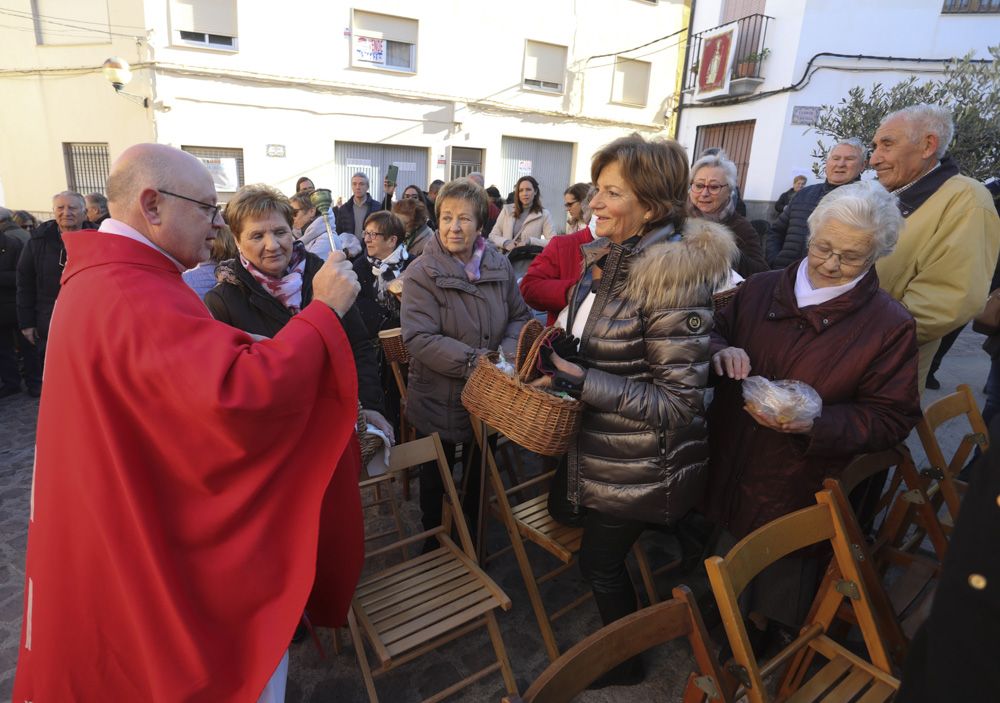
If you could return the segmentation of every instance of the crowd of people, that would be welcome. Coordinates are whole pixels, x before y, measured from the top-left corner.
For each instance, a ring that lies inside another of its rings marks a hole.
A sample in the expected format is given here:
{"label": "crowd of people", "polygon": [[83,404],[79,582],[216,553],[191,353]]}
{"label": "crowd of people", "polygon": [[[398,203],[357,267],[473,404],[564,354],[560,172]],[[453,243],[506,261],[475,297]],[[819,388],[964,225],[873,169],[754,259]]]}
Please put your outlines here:
{"label": "crowd of people", "polygon": [[[287,644],[311,589],[310,563],[339,485],[338,529],[359,533],[353,429],[359,413],[393,442],[404,418],[419,435],[438,433],[452,465],[461,445],[466,466],[479,467],[469,414],[459,400],[466,380],[489,351],[513,354],[520,330],[537,313],[565,332],[543,361],[540,385],[583,401],[581,430],[557,467],[547,506],[556,521],[583,528],[579,567],[606,624],[638,608],[625,558],[644,529],[677,530],[694,515],[718,526],[706,548],[720,553],[759,526],[812,503],[812,495],[859,454],[890,448],[906,438],[920,417],[920,397],[940,341],[983,308],[1000,253],[1000,219],[988,188],[961,173],[946,151],[954,133],[949,113],[936,105],[916,105],[884,117],[869,152],[861,139],[842,140],[828,153],[824,182],[807,187],[797,178],[763,237],[745,215],[734,163],[718,148],[691,158],[677,142],[627,135],[594,154],[589,183],[572,184],[563,192],[567,234],[559,235],[534,177],[518,178],[508,204],[476,174],[423,188],[385,182],[382,202],[370,196],[367,175],[354,173],[347,203],[303,176],[290,197],[267,185],[246,185],[222,208],[201,162],[168,146],[140,145],[127,150],[113,166],[107,198],[64,192],[53,197],[54,219],[26,232],[0,207],[0,270],[6,285],[0,393],[41,392],[41,363],[48,357],[39,423],[35,503],[28,548],[25,637],[16,690],[25,699],[57,698],[106,674],[105,689],[145,696],[153,690],[226,696],[282,690]],[[797,628],[813,598],[823,566],[814,555],[787,557],[763,574],[744,605],[760,633]],[[816,417],[777,419],[745,404],[741,384],[750,375],[808,383],[823,401]],[[398,327],[410,357],[405,406],[378,344],[379,332]],[[440,525],[442,486],[436,468],[420,473],[420,506],[425,527]],[[97,675],[85,647],[110,633],[126,666]],[[360,547],[351,537],[333,591],[349,600]],[[641,662],[631,659],[602,681],[633,684],[643,678]],[[466,484],[466,516],[475,530],[480,474],[473,469]],[[144,658],[141,632],[165,632],[157,647],[177,654]],[[142,628],[129,628],[125,614],[145,595],[160,608],[143,603]],[[73,646],[57,630],[68,621],[84,634]],[[990,398],[1000,402],[1000,372],[990,372]],[[81,468],[69,482],[57,468],[70,461]],[[75,519],[81,512],[98,517],[82,533]],[[532,261],[522,276],[515,273],[515,253]],[[112,528],[133,535],[121,543],[106,538]],[[227,563],[226,579],[212,575],[218,558]],[[183,427],[183,453],[172,438]],[[860,180],[867,164],[877,178]]]}

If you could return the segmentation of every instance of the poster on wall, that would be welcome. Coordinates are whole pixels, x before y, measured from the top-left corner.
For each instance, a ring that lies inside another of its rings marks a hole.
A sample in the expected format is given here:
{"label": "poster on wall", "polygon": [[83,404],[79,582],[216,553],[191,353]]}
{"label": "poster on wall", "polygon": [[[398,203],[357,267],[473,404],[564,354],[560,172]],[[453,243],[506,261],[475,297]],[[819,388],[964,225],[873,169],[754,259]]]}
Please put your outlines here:
{"label": "poster on wall", "polygon": [[356,36],[354,43],[354,60],[381,65],[385,65],[385,42],[383,39],[360,36]]}
{"label": "poster on wall", "polygon": [[731,72],[737,40],[738,27],[737,23],[731,23],[711,32],[703,35],[700,54],[698,58],[698,74],[695,98],[701,100],[728,95]]}
{"label": "poster on wall", "polygon": [[532,167],[533,165],[531,160],[519,160],[517,163],[517,174],[519,177],[523,176],[532,175]]}
{"label": "poster on wall", "polygon": [[237,158],[226,158],[198,157],[200,161],[204,164],[210,173],[217,191],[235,192],[240,186],[238,172]]}

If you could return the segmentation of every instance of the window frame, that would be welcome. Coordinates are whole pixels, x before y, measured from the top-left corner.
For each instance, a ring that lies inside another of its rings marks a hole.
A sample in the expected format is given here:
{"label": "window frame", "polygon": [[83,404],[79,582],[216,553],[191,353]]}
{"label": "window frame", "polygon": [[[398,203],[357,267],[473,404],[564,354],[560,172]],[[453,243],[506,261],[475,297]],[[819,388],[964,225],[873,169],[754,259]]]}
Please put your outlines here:
{"label": "window frame", "polygon": [[[643,108],[648,107],[649,101],[649,92],[652,75],[652,62],[633,59],[617,56],[615,62],[612,66],[612,75],[611,94],[609,103],[628,107]],[[624,63],[642,64],[646,66],[646,75],[645,94],[642,102],[631,102],[624,99],[616,100],[615,95],[619,72],[618,68],[620,63]]]}
{"label": "window frame", "polygon": [[941,13],[944,15],[969,15],[1000,14],[1000,3],[995,0],[943,0]]}
{"label": "window frame", "polygon": [[[245,162],[244,149],[240,147],[228,147],[182,144],[180,149],[199,159],[216,159],[231,158],[236,159],[237,187],[231,190],[221,190],[216,186],[216,190],[220,203],[226,202],[241,188],[246,184],[245,171]],[[215,180],[213,175],[213,185]]]}
{"label": "window frame", "polygon": [[[232,35],[219,33],[201,29],[193,25],[201,23],[194,18],[190,21],[191,26],[180,26],[187,17],[179,13],[175,13],[173,0],[167,0],[167,5],[169,28],[169,38],[170,46],[174,48],[193,49],[231,54],[239,53],[239,33],[238,8],[236,0],[232,0],[232,15],[230,19],[227,15],[225,24],[229,24],[228,20],[232,19]],[[228,39],[231,43],[222,43],[212,40],[213,37]],[[201,36],[201,39],[183,36],[184,34]],[[212,2],[215,0],[201,0],[205,2]]]}
{"label": "window frame", "polygon": [[[417,50],[419,42],[419,20],[415,18],[355,8],[351,12],[351,35],[349,54],[349,64],[352,69],[358,69],[368,71],[382,71],[397,75],[417,75]],[[363,26],[359,27],[359,23],[354,13],[359,11],[369,16],[383,16],[395,20],[413,24],[418,41],[412,42],[381,36],[377,37],[369,35]],[[385,43],[383,54],[385,60],[381,63],[358,58],[357,42],[360,38],[370,41],[380,41]],[[409,47],[409,67],[388,63],[390,43]]]}
{"label": "window frame", "polygon": [[[566,77],[569,53],[569,47],[564,45],[526,38],[522,58],[522,75],[521,86],[522,90],[553,96],[558,95],[565,95],[567,88]],[[526,73],[528,54],[528,49],[531,44],[555,47],[563,50],[562,76],[563,82],[557,84],[535,77],[529,78]],[[558,88],[551,88],[544,84],[558,85]]]}

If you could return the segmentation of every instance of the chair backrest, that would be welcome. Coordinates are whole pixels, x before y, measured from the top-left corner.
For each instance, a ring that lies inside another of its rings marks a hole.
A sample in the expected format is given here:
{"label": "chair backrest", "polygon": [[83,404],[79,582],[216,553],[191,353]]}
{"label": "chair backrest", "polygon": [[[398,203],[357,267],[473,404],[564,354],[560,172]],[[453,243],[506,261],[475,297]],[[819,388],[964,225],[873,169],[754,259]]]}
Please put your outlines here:
{"label": "chair backrest", "polygon": [[[891,671],[891,665],[875,619],[865,584],[857,569],[841,516],[828,491],[817,493],[818,505],[805,508],[772,521],[743,538],[724,557],[714,556],[705,561],[706,568],[735,658],[746,674],[743,681],[749,699],[754,703],[767,703],[769,698],[763,682],[764,676],[772,673],[776,660],[784,661],[795,652],[807,645],[810,639],[827,630],[834,618],[845,593],[851,593],[851,602],[873,663],[886,671]],[[822,607],[814,608],[814,619],[803,624],[803,634],[765,667],[759,666],[753,653],[738,602],[739,596],[754,577],[769,565],[798,550],[822,542],[828,542],[833,546],[834,558],[843,577],[841,585],[828,596]]]}
{"label": "chair backrest", "polygon": [[[922,418],[917,425],[918,434],[930,465],[926,471],[930,477],[938,481],[940,493],[947,504],[953,520],[957,520],[961,501],[956,478],[977,445],[985,452],[989,447],[988,431],[970,387],[964,384],[958,386],[955,392],[936,401],[924,409]],[[962,416],[966,417],[972,431],[964,435],[950,460],[946,458],[936,436],[936,429],[947,421]]]}
{"label": "chair backrest", "polygon": [[[983,419],[977,403],[969,386],[963,383],[957,387],[956,392],[939,399],[924,409],[922,418],[917,427],[920,439],[932,468],[947,470],[953,477],[962,469],[974,448],[978,445],[985,452],[989,447],[988,429]],[[966,415],[972,432],[965,435],[950,461],[946,459],[935,434],[936,429],[949,420]]]}
{"label": "chair backrest", "polygon": [[444,487],[442,518],[442,526],[407,537],[393,544],[369,553],[368,557],[397,549],[403,543],[414,543],[428,536],[450,534],[453,524],[458,533],[461,547],[471,559],[475,559],[475,552],[447,460],[438,433],[433,433],[428,436],[396,446],[391,449],[388,470],[385,474],[362,481],[360,485],[364,488],[385,484],[391,490],[387,483],[397,474],[411,468],[417,468],[424,464],[431,463],[436,464]]}
{"label": "chair backrest", "polygon": [[[850,491],[868,478],[894,467],[898,467],[904,459],[900,449],[893,449],[859,456],[847,467],[839,479],[831,477],[824,480],[824,486],[842,519],[846,536],[853,552],[858,571],[871,600],[873,613],[879,624],[879,630],[894,659],[901,663],[908,648],[908,640],[904,634],[883,583],[861,524],[849,499]],[[838,579],[842,578],[834,560],[825,578]]]}
{"label": "chair backrest", "polygon": [[694,597],[686,585],[674,589],[672,599],[637,611],[602,628],[575,645],[544,670],[524,694],[524,703],[567,703],[599,677],[630,658],[657,645],[682,637],[688,638],[695,659],[698,677],[689,679],[688,694],[694,687],[704,693],[698,697],[685,697],[684,701],[699,700],[720,703],[724,700],[720,669],[708,644],[710,640]]}

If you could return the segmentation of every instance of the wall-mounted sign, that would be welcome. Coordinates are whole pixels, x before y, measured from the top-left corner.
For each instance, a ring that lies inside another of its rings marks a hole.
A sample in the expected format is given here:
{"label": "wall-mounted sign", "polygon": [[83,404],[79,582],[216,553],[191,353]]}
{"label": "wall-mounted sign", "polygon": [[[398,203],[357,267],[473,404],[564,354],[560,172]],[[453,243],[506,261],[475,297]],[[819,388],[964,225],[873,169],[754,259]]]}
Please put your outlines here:
{"label": "wall-mounted sign", "polygon": [[266,147],[266,155],[269,157],[275,157],[284,158],[286,155],[286,149],[285,145],[275,144],[267,144]]}
{"label": "wall-mounted sign", "polygon": [[698,58],[698,76],[695,97],[699,100],[728,95],[731,71],[738,34],[738,24],[732,23],[703,35],[700,54]]}
{"label": "wall-mounted sign", "polygon": [[367,159],[363,159],[351,157],[347,157],[347,167],[371,167],[371,160]]}
{"label": "wall-mounted sign", "polygon": [[397,164],[399,172],[416,172],[416,162],[398,162]]}
{"label": "wall-mounted sign", "polygon": [[791,121],[791,125],[810,126],[815,124],[819,116],[821,107],[817,106],[793,106]]}
{"label": "wall-mounted sign", "polygon": [[531,160],[519,160],[517,166],[517,170],[518,176],[531,175],[532,171],[532,165],[533,165]]}

